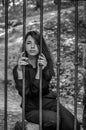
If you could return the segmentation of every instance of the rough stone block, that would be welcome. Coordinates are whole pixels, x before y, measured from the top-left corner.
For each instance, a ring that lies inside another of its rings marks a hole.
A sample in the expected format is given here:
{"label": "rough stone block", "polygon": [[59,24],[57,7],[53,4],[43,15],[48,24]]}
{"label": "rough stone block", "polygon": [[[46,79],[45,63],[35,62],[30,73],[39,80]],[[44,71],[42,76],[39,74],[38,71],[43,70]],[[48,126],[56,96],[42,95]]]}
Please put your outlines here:
{"label": "rough stone block", "polygon": [[37,124],[33,124],[35,123],[28,122],[26,126],[26,130],[39,130],[39,125]]}

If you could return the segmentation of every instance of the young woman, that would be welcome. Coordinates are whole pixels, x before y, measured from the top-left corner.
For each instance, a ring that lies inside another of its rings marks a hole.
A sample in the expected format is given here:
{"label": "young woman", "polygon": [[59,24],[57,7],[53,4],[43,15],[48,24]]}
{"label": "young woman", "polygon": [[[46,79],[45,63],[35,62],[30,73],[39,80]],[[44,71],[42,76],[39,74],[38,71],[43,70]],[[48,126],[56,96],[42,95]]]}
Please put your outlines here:
{"label": "young woman", "polygon": [[[39,66],[42,65],[42,104],[43,120],[42,118],[43,124],[43,130],[56,130],[57,121],[56,120],[57,117],[56,116],[57,108],[56,97],[53,93],[49,92],[49,83],[53,75],[54,75],[53,64],[50,53],[45,42],[44,38],[42,38],[43,45],[42,46],[42,52],[41,56],[39,52],[40,42],[40,35],[38,32],[34,31],[31,31],[27,33],[25,39],[25,54],[23,57],[24,48],[24,44],[22,47],[22,55],[19,59],[18,61],[18,65],[13,69],[13,74],[17,90],[22,98],[22,78],[23,80],[22,71],[22,66],[25,66],[25,119],[29,122],[31,122],[39,124],[39,79],[40,81],[39,72]],[[60,130],[74,130],[74,117],[65,107],[60,104],[60,116],[59,123],[60,121],[59,127],[60,125]],[[80,130],[80,127],[78,121],[77,122],[77,130]],[[22,107],[22,102],[21,105]]]}

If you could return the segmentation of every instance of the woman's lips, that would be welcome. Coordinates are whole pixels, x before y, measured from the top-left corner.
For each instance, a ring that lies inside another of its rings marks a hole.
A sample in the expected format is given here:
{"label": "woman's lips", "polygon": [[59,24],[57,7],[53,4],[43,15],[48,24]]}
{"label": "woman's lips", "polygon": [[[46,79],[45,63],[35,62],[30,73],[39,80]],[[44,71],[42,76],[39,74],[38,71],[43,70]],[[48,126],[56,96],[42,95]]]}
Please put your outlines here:
{"label": "woman's lips", "polygon": [[30,50],[31,53],[34,53],[36,51],[34,50]]}

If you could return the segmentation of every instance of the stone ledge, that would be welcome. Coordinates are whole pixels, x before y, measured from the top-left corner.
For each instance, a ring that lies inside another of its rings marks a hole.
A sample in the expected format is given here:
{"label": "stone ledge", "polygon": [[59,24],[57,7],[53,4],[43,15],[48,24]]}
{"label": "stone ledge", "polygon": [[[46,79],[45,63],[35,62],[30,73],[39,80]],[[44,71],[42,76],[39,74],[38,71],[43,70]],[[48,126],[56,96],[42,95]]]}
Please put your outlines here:
{"label": "stone ledge", "polygon": [[26,126],[26,130],[39,130],[39,125],[37,124],[33,124],[35,123],[28,122]]}

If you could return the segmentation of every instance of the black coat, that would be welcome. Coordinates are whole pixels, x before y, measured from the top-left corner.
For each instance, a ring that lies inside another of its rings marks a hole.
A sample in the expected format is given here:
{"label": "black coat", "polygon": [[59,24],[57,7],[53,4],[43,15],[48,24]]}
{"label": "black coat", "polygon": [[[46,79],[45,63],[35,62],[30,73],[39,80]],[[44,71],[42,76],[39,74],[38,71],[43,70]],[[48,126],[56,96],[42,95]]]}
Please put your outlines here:
{"label": "black coat", "polygon": [[[35,79],[36,71],[37,71],[35,67],[34,69],[31,65],[27,65],[25,68],[25,106],[26,112],[28,109],[28,111],[36,109],[39,109],[39,81],[40,83],[39,79]],[[49,74],[49,70],[47,66],[42,72],[42,93],[43,99],[42,99],[44,102],[50,100],[52,100],[53,98],[57,98],[56,97],[53,92],[49,92],[49,84],[52,77],[50,73]],[[20,96],[22,96],[22,79],[18,79],[17,66],[15,66],[13,70],[13,74],[15,82],[15,84]],[[22,102],[21,105],[22,107]]]}
{"label": "black coat", "polygon": [[[35,79],[36,71],[38,71],[31,66],[32,65],[27,65],[25,68],[25,100],[25,116],[26,120],[35,123],[39,124],[39,79]],[[49,84],[52,77],[49,72],[49,70],[47,66],[43,71],[42,76],[42,98],[42,106],[43,120],[42,118],[43,124],[43,129],[46,130],[51,129],[56,130],[57,118],[57,103],[56,96],[53,92],[49,92]],[[74,117],[65,107],[60,104],[59,115],[59,122],[60,130],[74,130]],[[21,97],[22,95],[22,80],[20,80],[18,79],[17,66],[13,69],[13,74],[16,85],[16,87],[20,95]],[[80,130],[80,126],[77,120],[77,130]]]}

